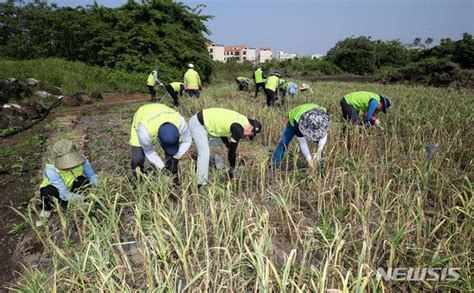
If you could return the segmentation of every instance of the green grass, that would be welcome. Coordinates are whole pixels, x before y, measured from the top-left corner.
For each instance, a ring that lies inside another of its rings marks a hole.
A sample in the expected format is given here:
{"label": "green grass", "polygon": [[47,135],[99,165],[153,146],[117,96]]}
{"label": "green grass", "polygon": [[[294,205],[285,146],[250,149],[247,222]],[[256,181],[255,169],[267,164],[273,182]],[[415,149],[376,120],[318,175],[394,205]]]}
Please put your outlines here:
{"label": "green grass", "polygon": [[[46,247],[44,256],[53,259],[50,268],[26,268],[12,288],[18,291],[49,290],[70,291],[134,291],[138,290],[177,291],[185,290],[222,291],[304,292],[337,289],[343,292],[383,291],[473,291],[472,248],[474,231],[472,115],[472,91],[376,84],[324,83],[313,84],[315,95],[301,95],[284,106],[271,109],[265,107],[262,93],[256,101],[251,94],[236,93],[234,82],[205,88],[199,101],[183,98],[179,111],[187,118],[203,108],[215,106],[230,108],[263,121],[263,132],[253,143],[241,142],[238,152],[247,164],[238,166],[234,182],[226,182],[218,172],[211,173],[212,184],[206,194],[197,193],[194,163],[187,156],[180,164],[182,187],[178,201],[171,201],[167,176],[155,173],[144,177],[141,184],[135,185],[129,181],[129,133],[131,116],[139,105],[133,104],[100,114],[82,117],[77,127],[72,132],[65,116],[54,120],[57,137],[47,141],[48,146],[63,137],[73,138],[79,146],[86,135],[91,142],[85,152],[101,176],[99,187],[89,190],[85,204],[71,204],[67,213],[59,213],[59,231],[51,231],[51,225],[36,229],[31,212],[23,215]],[[299,104],[312,101],[326,107],[331,114],[330,135],[325,151],[326,169],[322,177],[318,170],[298,169],[294,166],[306,166],[295,141],[291,143],[282,170],[274,171],[267,164],[281,134],[289,109]],[[350,129],[348,137],[341,136],[339,99],[347,92],[365,90],[383,93],[393,98],[394,106],[388,115],[379,114],[386,133],[373,129]],[[446,267],[461,268],[461,279],[454,282],[388,282],[375,280],[377,267]],[[427,162],[425,148],[428,143],[439,144],[432,162]],[[77,233],[77,241],[72,241],[71,232]],[[62,242],[55,241],[59,232]]]}
{"label": "green grass", "polygon": [[107,69],[93,66],[89,66],[81,62],[74,62],[52,58],[40,59],[18,61],[0,60],[0,78],[15,78],[19,79],[34,78],[46,85],[61,87],[67,95],[80,91],[90,92],[95,90],[108,91],[117,91],[138,92],[146,90],[145,83],[148,73],[129,73],[117,70]]}

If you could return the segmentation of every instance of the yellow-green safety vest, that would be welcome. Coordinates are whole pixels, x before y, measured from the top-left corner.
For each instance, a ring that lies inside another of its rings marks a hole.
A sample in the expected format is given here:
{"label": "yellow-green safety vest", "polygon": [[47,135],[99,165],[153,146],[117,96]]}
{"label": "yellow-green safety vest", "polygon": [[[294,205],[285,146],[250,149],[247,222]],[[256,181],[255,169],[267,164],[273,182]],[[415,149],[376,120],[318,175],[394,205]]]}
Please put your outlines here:
{"label": "yellow-green safety vest", "polygon": [[304,113],[313,109],[317,109],[318,108],[323,110],[326,111],[326,109],[314,103],[309,103],[307,104],[303,104],[296,107],[292,109],[289,113],[289,122],[291,126],[295,126],[295,122],[298,123],[301,117]]}
{"label": "yellow-green safety vest", "polygon": [[231,137],[231,132],[230,128],[233,123],[239,123],[244,129],[249,123],[248,118],[240,113],[231,110],[220,108],[210,108],[202,110],[203,113],[204,125],[208,133],[213,136],[218,137]]}
{"label": "yellow-green safety vest", "polygon": [[198,89],[199,87],[198,73],[193,69],[191,68],[192,69],[188,69],[184,76],[184,80],[185,80],[187,84],[187,88],[194,89]]}
{"label": "yellow-green safety vest", "polygon": [[156,85],[156,81],[153,75],[155,73],[157,73],[157,71],[152,71],[148,77],[147,81],[147,85],[150,86],[154,86]]}
{"label": "yellow-green safety vest", "polygon": [[[64,170],[56,168],[55,166],[51,164],[47,164],[47,166],[53,167],[61,177],[63,180],[69,191],[70,190],[71,190],[73,184],[76,179],[84,173],[83,164],[81,164],[78,166],[68,170]],[[42,176],[44,177],[42,182],[40,186],[41,188],[46,186],[51,185],[51,181],[49,179],[46,175]]]}
{"label": "yellow-green safety vest", "polygon": [[381,100],[379,95],[375,93],[363,91],[358,91],[360,92],[355,92],[345,95],[345,99],[347,103],[348,104],[352,106],[360,113],[364,113],[368,111],[370,98],[371,99],[375,99],[379,104]]}
{"label": "yellow-green safety vest", "polygon": [[165,123],[171,123],[179,129],[180,128],[181,116],[178,112],[171,108],[165,105],[161,104],[147,104],[140,107],[135,114],[133,120],[131,130],[131,135],[129,143],[133,146],[140,147],[138,136],[138,125],[139,123],[143,124],[151,136],[153,144],[156,144],[158,131],[161,125]]}
{"label": "yellow-green safety vest", "polygon": [[171,85],[171,86],[175,92],[179,92],[181,89],[181,85],[185,86],[184,85],[184,83],[180,82],[173,82],[169,84]]}
{"label": "yellow-green safety vest", "polygon": [[263,71],[261,69],[257,69],[254,73],[255,81],[255,83],[260,83],[264,82],[263,75]]}
{"label": "yellow-green safety vest", "polygon": [[276,90],[279,85],[279,78],[276,76],[273,75],[268,78],[266,83],[265,85],[265,89],[269,89],[273,91],[277,91]]}

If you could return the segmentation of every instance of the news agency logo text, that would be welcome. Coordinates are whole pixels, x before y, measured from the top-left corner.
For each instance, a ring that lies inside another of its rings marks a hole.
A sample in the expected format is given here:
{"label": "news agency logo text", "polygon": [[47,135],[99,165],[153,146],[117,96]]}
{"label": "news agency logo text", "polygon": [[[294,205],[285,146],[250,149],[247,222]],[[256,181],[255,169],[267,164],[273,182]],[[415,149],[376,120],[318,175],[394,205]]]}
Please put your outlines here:
{"label": "news agency logo text", "polygon": [[377,280],[392,281],[443,281],[443,282],[450,281],[454,281],[459,280],[460,276],[460,268],[418,268],[400,267],[395,268],[387,268],[389,269],[381,268],[377,268],[376,278]]}

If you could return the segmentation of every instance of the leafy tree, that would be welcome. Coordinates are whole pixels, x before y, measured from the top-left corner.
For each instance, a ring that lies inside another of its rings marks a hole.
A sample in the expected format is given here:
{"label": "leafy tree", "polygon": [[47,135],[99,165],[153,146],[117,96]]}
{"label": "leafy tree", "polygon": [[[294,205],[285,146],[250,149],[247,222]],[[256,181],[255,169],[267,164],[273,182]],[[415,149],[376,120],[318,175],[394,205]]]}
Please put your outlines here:
{"label": "leafy tree", "polygon": [[376,62],[375,45],[369,38],[362,36],[356,38],[350,37],[336,43],[335,47],[331,48],[327,53],[326,60],[334,64],[344,71],[351,73],[365,75],[374,73],[376,68]]}
{"label": "leafy tree", "polygon": [[425,44],[427,48],[432,44],[433,40],[431,37],[429,37],[425,40]]}
{"label": "leafy tree", "polygon": [[413,45],[417,46],[421,44],[421,38],[417,37],[416,37],[413,42]]}
{"label": "leafy tree", "polygon": [[463,33],[463,39],[457,42],[456,43],[454,52],[453,57],[453,61],[460,64],[464,68],[474,68],[474,40],[471,34],[467,33]]}
{"label": "leafy tree", "polygon": [[59,8],[44,1],[38,0],[20,7],[15,5],[13,0],[0,4],[0,56],[5,58],[28,59],[43,57],[57,57],[75,61],[81,61],[90,64],[129,71],[149,72],[154,65],[160,65],[162,69],[161,77],[166,81],[181,80],[186,64],[193,63],[206,81],[212,72],[212,64],[205,45],[207,41],[206,36],[209,32],[204,23],[211,17],[200,15],[200,6],[193,9],[181,3],[177,3],[170,0],[143,0],[139,3],[131,0],[119,8],[109,8],[98,6],[97,3],[89,7]]}

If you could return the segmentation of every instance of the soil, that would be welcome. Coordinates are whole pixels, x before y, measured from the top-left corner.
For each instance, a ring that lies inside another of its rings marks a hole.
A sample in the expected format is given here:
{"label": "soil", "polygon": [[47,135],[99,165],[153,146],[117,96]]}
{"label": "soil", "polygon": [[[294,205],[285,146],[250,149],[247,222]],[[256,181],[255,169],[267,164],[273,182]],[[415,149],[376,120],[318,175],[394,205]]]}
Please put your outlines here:
{"label": "soil", "polygon": [[[45,120],[29,129],[7,138],[0,139],[0,244],[0,288],[1,292],[14,280],[16,272],[20,270],[20,263],[29,259],[33,259],[43,251],[41,243],[35,242],[28,227],[21,226],[23,220],[12,208],[16,209],[21,212],[25,212],[30,200],[34,195],[40,182],[40,170],[42,166],[45,140],[54,137],[54,133],[45,126],[59,116],[68,116],[75,119],[71,123],[77,122],[91,114],[95,115],[109,111],[111,107],[115,107],[136,102],[144,102],[148,101],[148,96],[139,94],[108,93],[104,95],[104,99],[96,103],[70,108],[62,107],[54,109]],[[10,233],[13,227],[17,227],[19,231],[15,233]],[[24,251],[28,255],[22,255]]]}

